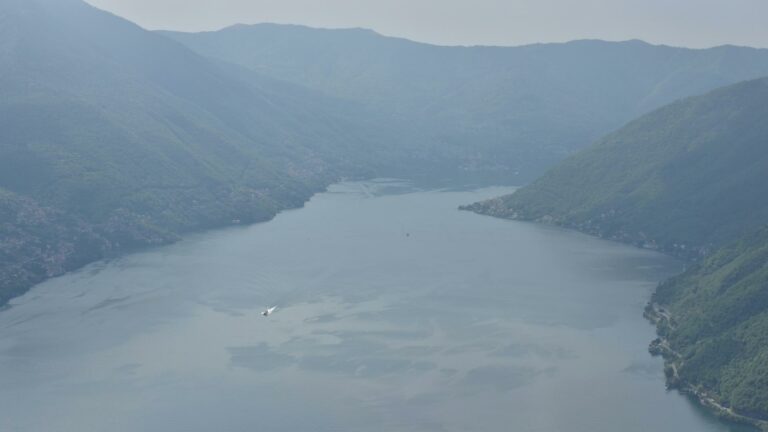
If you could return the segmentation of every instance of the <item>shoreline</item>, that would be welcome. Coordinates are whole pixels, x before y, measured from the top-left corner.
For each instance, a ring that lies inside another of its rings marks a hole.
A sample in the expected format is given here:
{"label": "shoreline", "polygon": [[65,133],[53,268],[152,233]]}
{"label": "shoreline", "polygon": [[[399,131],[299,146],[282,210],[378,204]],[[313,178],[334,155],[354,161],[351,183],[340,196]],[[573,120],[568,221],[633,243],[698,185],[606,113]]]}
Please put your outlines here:
{"label": "shoreline", "polygon": [[[97,262],[111,260],[148,250],[171,245],[183,240],[188,236],[228,228],[234,226],[249,226],[271,221],[281,213],[302,208],[317,194],[326,191],[333,182],[324,182],[313,189],[312,194],[307,194],[299,204],[283,206],[275,211],[257,218],[234,219],[229,223],[225,223],[209,225],[202,225],[196,228],[174,232],[164,232],[163,236],[143,244],[138,244],[123,246],[111,247],[107,250],[91,254],[95,259],[77,261],[73,266],[63,261],[58,270],[41,277],[27,278],[19,277],[15,288],[10,291],[14,294],[6,298],[0,297],[0,314],[13,307],[13,300],[28,294],[33,288],[45,282],[77,271]],[[19,268],[20,264],[10,264],[5,267],[0,267],[0,270]],[[50,260],[49,256],[41,256],[27,261]],[[72,249],[71,254],[80,252]],[[61,256],[65,261],[69,256]],[[104,239],[107,243],[110,239]]]}
{"label": "shoreline", "polygon": [[681,354],[673,349],[666,338],[660,335],[659,326],[667,326],[674,328],[671,314],[659,304],[649,302],[644,312],[643,316],[656,326],[656,333],[658,337],[650,343],[648,350],[652,356],[661,356],[664,361],[664,371],[667,389],[676,390],[681,394],[689,397],[721,419],[739,424],[752,426],[761,431],[768,432],[768,421],[735,413],[732,408],[722,405],[715,396],[708,393],[696,385],[681,378],[678,371],[683,362]]}
{"label": "shoreline", "polygon": [[[664,371],[667,390],[676,390],[682,395],[689,397],[697,403],[719,418],[733,423],[752,426],[763,432],[768,432],[768,421],[736,413],[730,408],[719,403],[716,397],[708,393],[694,384],[681,379],[678,373],[678,369],[682,362],[682,356],[670,346],[666,338],[662,337],[659,331],[660,326],[666,325],[674,328],[671,314],[659,304],[649,302],[646,307],[643,316],[656,327],[657,338],[650,343],[648,350],[652,356],[661,356],[664,360]],[[119,258],[139,251],[153,249],[171,244],[184,239],[187,235],[204,233],[210,231],[231,227],[233,224],[223,224],[219,226],[213,226],[180,233],[175,240],[147,246],[130,248],[93,260],[61,273],[47,277],[27,287],[19,294],[0,304],[0,314],[13,307],[12,301],[27,294],[36,286],[48,280],[63,276],[97,262]],[[299,205],[282,208],[263,220],[257,220],[241,226],[248,226],[268,222],[272,220],[283,212],[302,208],[316,195],[327,190],[330,185],[335,183],[325,185],[312,193]],[[471,211],[479,215],[536,223],[543,222],[506,217],[478,211],[468,206],[461,206],[458,210]],[[582,230],[571,227],[551,223],[548,225],[558,225],[564,228],[588,234],[601,239],[635,246],[641,249],[650,249],[632,243],[614,239],[607,239]],[[656,251],[677,258],[673,255],[659,250]]]}
{"label": "shoreline", "polygon": [[[669,346],[668,341],[659,333],[659,325],[663,322],[671,322],[672,316],[659,305],[649,302],[643,314],[645,318],[655,325],[657,338],[649,344],[648,350],[652,356],[662,356],[664,360],[664,370],[667,389],[676,389],[681,394],[694,400],[701,406],[717,417],[732,423],[751,426],[762,432],[768,432],[768,421],[735,413],[732,409],[720,404],[715,397],[707,393],[694,384],[682,380],[677,373],[678,366],[674,360],[680,359],[680,355]],[[504,212],[495,211],[479,205],[479,202],[458,207],[462,211],[469,211],[479,215],[522,222],[541,224],[555,226],[583,233],[600,239],[633,246],[642,249],[655,251],[677,259],[688,261],[691,257],[663,249],[648,247],[642,244],[618,237],[607,237],[600,235],[598,231],[586,229],[577,225],[558,223],[553,220],[547,219],[534,220],[521,218],[516,214],[508,214]],[[697,254],[694,258],[699,258],[701,254]]]}
{"label": "shoreline", "polygon": [[[203,225],[178,232],[164,232],[162,238],[158,237],[156,241],[133,245],[116,247],[93,255],[94,259],[78,261],[75,265],[62,264],[57,272],[41,277],[27,279],[19,278],[12,296],[4,298],[0,291],[0,313],[13,307],[13,300],[25,295],[36,286],[45,282],[74,272],[94,263],[116,259],[136,253],[174,244],[185,239],[189,236],[237,226],[249,226],[269,222],[273,220],[282,213],[302,208],[317,195],[326,192],[332,185],[350,181],[355,182],[375,181],[379,179],[394,179],[394,177],[373,176],[373,177],[352,176],[348,177],[338,177],[328,180],[321,181],[306,190],[311,191],[301,197],[303,201],[282,206],[274,211],[257,218],[249,218],[243,215],[227,223]],[[0,271],[11,268],[17,268],[21,264],[10,264],[4,267],[0,264]],[[34,257],[34,260],[46,260],[50,257]]]}

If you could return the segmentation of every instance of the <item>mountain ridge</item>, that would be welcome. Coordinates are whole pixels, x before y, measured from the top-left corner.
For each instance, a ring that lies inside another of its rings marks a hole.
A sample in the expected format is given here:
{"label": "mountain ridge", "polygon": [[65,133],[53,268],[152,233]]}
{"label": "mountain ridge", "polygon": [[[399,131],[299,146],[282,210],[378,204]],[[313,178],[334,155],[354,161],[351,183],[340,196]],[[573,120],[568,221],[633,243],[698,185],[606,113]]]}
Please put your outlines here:
{"label": "mountain ridge", "polygon": [[519,185],[533,179],[555,163],[642,114],[680,98],[704,93],[720,86],[768,75],[768,49],[723,47],[701,50],[657,46],[641,42],[576,41],[562,44],[542,44],[513,47],[464,47],[436,46],[372,33],[267,24],[230,27],[219,31],[200,33],[159,32],[184,44],[204,56],[237,64],[260,74],[275,77],[337,97],[370,106],[407,124],[420,135],[421,148],[428,154],[448,155],[457,170],[496,171]]}
{"label": "mountain ridge", "polygon": [[250,23],[242,22],[225,25],[221,27],[212,29],[187,31],[162,28],[150,30],[163,34],[209,34],[230,30],[246,29],[252,27],[263,27],[305,29],[310,31],[349,32],[358,32],[372,34],[385,38],[405,41],[416,44],[426,45],[434,47],[455,48],[519,48],[546,45],[564,45],[585,42],[601,42],[609,44],[635,44],[692,50],[699,51],[727,47],[763,50],[768,48],[726,43],[705,47],[690,47],[659,42],[660,43],[650,42],[641,38],[620,39],[614,40],[595,38],[580,38],[548,42],[537,42],[507,45],[499,44],[442,44],[423,41],[381,32],[373,28],[365,27],[344,26],[338,27],[327,27],[296,23],[266,21]]}

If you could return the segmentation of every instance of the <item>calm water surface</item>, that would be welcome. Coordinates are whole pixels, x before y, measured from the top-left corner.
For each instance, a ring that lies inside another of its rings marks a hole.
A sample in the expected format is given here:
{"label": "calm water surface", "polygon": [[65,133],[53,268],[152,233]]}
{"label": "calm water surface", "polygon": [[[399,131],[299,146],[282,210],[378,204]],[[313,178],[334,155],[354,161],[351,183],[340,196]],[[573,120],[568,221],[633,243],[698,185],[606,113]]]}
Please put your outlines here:
{"label": "calm water surface", "polygon": [[[664,390],[661,361],[648,356],[646,348],[655,331],[640,315],[657,281],[679,270],[680,264],[664,256],[557,229],[478,216],[456,210],[456,206],[510,191],[507,187],[467,191],[419,191],[400,181],[339,184],[314,198],[304,209],[287,212],[268,223],[207,233],[172,246],[96,265],[38,286],[0,314],[0,431],[119,431],[207,432],[214,431],[567,431],[571,432],[732,431],[678,394]],[[267,319],[259,312],[276,303],[280,309]]]}

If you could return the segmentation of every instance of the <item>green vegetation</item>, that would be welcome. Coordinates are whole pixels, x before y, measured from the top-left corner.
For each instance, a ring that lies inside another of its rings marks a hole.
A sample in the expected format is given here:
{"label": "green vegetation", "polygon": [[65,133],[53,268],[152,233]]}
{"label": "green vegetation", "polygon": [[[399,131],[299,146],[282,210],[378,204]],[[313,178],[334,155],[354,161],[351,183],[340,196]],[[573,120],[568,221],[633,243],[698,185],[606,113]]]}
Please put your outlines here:
{"label": "green vegetation", "polygon": [[368,176],[387,161],[384,132],[366,124],[358,106],[322,96],[309,90],[209,61],[175,42],[75,0],[11,0],[0,2],[0,240],[0,305],[34,283],[126,249],[167,242],[190,230],[226,225],[238,221],[245,223],[267,220],[283,208],[300,206],[314,193],[342,176]]}
{"label": "green vegetation", "polygon": [[469,206],[478,212],[517,219],[546,221],[572,227],[604,237],[660,249],[677,255],[695,257],[733,240],[768,221],[768,202],[764,198],[768,175],[768,102],[768,79],[759,79],[717,90],[707,95],[679,101],[634,121],[586,150],[564,161],[532,184],[509,196]]}
{"label": "green vegetation", "polygon": [[7,0],[0,2],[0,290],[0,305],[36,282],[120,251],[172,241],[189,230],[266,220],[285,208],[300,206],[313,193],[342,177],[390,176],[448,178],[484,173],[506,182],[522,181],[629,117],[675,98],[768,72],[768,51],[730,47],[700,51],[655,47],[640,42],[612,43],[593,41],[515,48],[445,48],[382,37],[370,31],[322,31],[290,26],[237,26],[220,32],[192,35],[150,32],[78,0]]}
{"label": "green vegetation", "polygon": [[654,303],[663,304],[673,319],[659,321],[659,333],[679,356],[668,356],[668,360],[675,364],[682,383],[692,383],[698,392],[713,396],[722,405],[730,408],[737,414],[768,420],[768,228],[763,228],[755,233],[713,254],[681,275],[661,284],[653,298]]}
{"label": "green vegetation", "polygon": [[[493,172],[506,182],[521,182],[630,119],[676,99],[768,73],[768,51],[726,46],[702,51],[653,46],[639,42],[611,43],[592,41],[510,48],[445,48],[386,38],[367,31],[325,31],[279,26],[234,27],[221,32],[193,35],[152,33],[77,0],[0,0],[0,305],[40,281],[125,250],[172,242],[190,230],[267,220],[283,209],[301,205],[315,192],[341,177],[398,176],[457,177],[463,173]],[[568,175],[546,187],[554,173],[517,196],[559,196],[557,205],[541,202],[521,209],[529,219],[555,215],[561,223],[586,224],[607,236],[633,236],[640,241],[702,251],[764,218],[760,177],[766,170],[757,138],[764,137],[765,83],[757,80],[720,93],[711,104],[698,98],[668,107],[677,119],[666,122],[664,109],[629,127],[629,135],[644,136],[630,154],[622,148],[602,156],[614,172],[601,179],[616,191],[594,189],[591,200],[563,186],[598,187],[601,165],[579,161]],[[691,358],[679,367],[691,382],[700,382],[743,413],[764,414],[763,392],[749,393],[765,377],[758,346],[760,313],[700,346],[705,327],[679,325],[667,332],[678,350]],[[646,205],[660,198],[678,204],[681,214],[646,213],[648,224],[630,203],[639,196]],[[690,286],[681,282],[657,294],[677,315]],[[722,360],[706,355],[722,336],[735,340]],[[752,295],[748,264],[736,285],[744,295]],[[703,175],[684,174],[684,166],[713,167]],[[659,140],[676,141],[674,164]],[[682,128],[705,112],[699,132]],[[605,204],[634,190],[619,206]],[[610,150],[610,140],[623,141],[619,133],[601,145]],[[727,142],[730,152],[709,151]],[[575,211],[577,200],[593,204]],[[710,314],[717,300],[700,308]],[[594,216],[582,217],[597,208],[600,224]],[[661,298],[679,292],[681,300]],[[620,180],[630,171],[635,182]],[[729,179],[716,185],[706,179]],[[676,329],[686,329],[678,342]]]}
{"label": "green vegetation", "polygon": [[649,316],[657,323],[661,338],[652,344],[652,351],[663,354],[668,362],[666,371],[669,383],[695,393],[703,402],[730,418],[768,420],[768,227],[768,203],[765,199],[768,170],[768,79],[759,79],[720,89],[706,95],[677,102],[636,120],[582,152],[564,161],[537,181],[511,195],[468,206],[471,210],[496,216],[560,224],[608,238],[659,249],[698,261],[686,273],[660,284],[648,309]]}

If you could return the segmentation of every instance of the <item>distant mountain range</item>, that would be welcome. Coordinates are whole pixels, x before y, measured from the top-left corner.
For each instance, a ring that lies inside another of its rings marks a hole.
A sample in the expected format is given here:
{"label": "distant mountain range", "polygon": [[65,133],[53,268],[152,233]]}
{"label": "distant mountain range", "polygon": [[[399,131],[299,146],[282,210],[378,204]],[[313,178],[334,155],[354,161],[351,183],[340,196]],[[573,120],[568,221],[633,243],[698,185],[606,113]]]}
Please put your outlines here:
{"label": "distant mountain range", "polygon": [[768,104],[768,77],[729,86],[702,96],[685,99],[648,114],[557,165],[538,180],[511,195],[467,206],[470,210],[501,217],[558,224],[604,237],[661,250],[696,261],[685,274],[662,283],[647,311],[657,324],[662,338],[653,347],[667,358],[670,383],[693,393],[728,417],[759,419],[768,428],[768,237]]}
{"label": "distant mountain range", "polygon": [[[192,230],[267,220],[283,209],[302,205],[311,195],[343,177],[393,176],[453,180],[475,175],[519,185],[634,118],[676,100],[768,74],[768,50],[733,47],[693,50],[650,45],[637,41],[618,43],[591,41],[517,47],[441,47],[384,37],[366,30],[320,30],[278,25],[237,26],[217,32],[193,34],[151,32],[76,0],[0,0],[0,304],[43,280],[125,250],[170,242]],[[475,208],[505,216],[544,217],[599,233],[674,251],[708,251],[757,226],[765,216],[763,185],[765,114],[765,80],[746,83],[671,105],[630,124],[564,165],[515,196]],[[729,366],[695,368],[680,363],[682,379],[713,388],[712,393],[742,412],[764,414],[763,399],[745,400],[745,389],[762,389],[762,352],[752,323],[763,323],[761,316],[733,308],[750,319],[717,334],[688,319],[685,310],[713,313],[724,285],[712,278],[710,295],[686,310],[696,296],[698,272],[710,269],[735,284],[752,305],[761,305],[761,291],[752,289],[757,263],[739,267],[738,276],[728,272],[739,253],[762,257],[746,243],[667,284],[656,296],[681,322],[666,333],[672,348],[695,359],[701,344],[733,341]]]}
{"label": "distant mountain range", "polygon": [[703,50],[653,46],[640,41],[614,43],[592,40],[513,47],[442,47],[382,36],[366,29],[324,30],[295,26],[264,24],[251,26],[239,25],[212,33],[161,33],[185,44],[202,55],[236,64],[264,75],[308,87],[331,96],[358,102],[409,125],[409,135],[418,137],[418,153],[446,159],[446,164],[462,171],[498,172],[497,180],[523,184],[539,175],[548,167],[640,115],[680,98],[701,94],[721,86],[768,75],[768,50],[726,46]]}
{"label": "distant mountain range", "polygon": [[700,51],[634,42],[587,41],[512,47],[441,47],[384,37],[368,30],[323,30],[281,25],[236,26],[216,32],[190,34],[148,31],[78,0],[0,0],[0,305],[42,280],[128,249],[171,242],[192,230],[267,220],[283,209],[302,205],[313,193],[344,177],[392,176],[452,180],[473,176],[519,185],[566,159],[534,183],[511,195],[467,207],[494,216],[555,223],[697,260],[686,273],[661,285],[649,309],[662,337],[654,346],[667,357],[670,381],[714,402],[727,414],[768,420],[768,258],[765,226],[768,222],[768,78],[768,50],[725,46]]}

